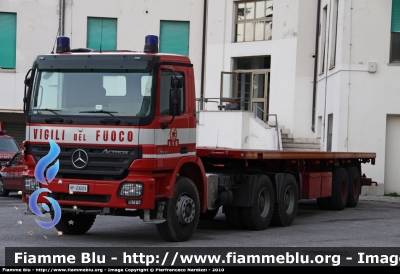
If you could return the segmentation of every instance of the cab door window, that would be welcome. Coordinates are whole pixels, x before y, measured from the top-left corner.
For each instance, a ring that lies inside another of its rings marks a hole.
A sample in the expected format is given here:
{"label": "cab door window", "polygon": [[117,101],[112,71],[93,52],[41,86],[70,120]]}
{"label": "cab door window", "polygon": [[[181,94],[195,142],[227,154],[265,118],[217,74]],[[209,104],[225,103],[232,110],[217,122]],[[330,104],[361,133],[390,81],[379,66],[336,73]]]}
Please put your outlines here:
{"label": "cab door window", "polygon": [[[169,98],[170,90],[172,89],[171,84],[171,77],[175,75],[184,77],[183,73],[179,72],[163,71],[161,75],[160,88],[160,96],[159,115],[162,116],[170,116],[169,105]],[[180,100],[181,106],[181,113],[184,113],[185,108],[184,85],[183,83],[183,88],[180,88],[181,96],[181,102]]]}

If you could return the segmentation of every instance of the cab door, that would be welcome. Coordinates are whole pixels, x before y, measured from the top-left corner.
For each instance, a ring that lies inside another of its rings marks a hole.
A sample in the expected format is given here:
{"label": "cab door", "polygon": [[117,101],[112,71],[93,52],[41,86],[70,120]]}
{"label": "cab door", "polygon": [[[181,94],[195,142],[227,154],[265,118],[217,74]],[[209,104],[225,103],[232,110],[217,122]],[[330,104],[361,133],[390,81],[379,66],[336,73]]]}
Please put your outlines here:
{"label": "cab door", "polygon": [[16,163],[14,167],[13,174],[13,186],[15,190],[20,190],[22,191],[23,186],[22,177],[22,173],[23,173],[25,169],[25,165],[23,165],[22,160],[22,153],[18,153],[19,155],[18,160],[16,160]]}
{"label": "cab door", "polygon": [[[163,166],[166,167],[174,168],[178,162],[180,158],[189,155],[193,145],[190,140],[189,116],[190,112],[187,106],[187,97],[184,91],[188,88],[185,79],[187,76],[187,68],[178,66],[164,66],[160,68],[159,75],[159,85],[157,97],[156,116],[156,130],[155,134],[157,158],[163,159]],[[170,110],[170,95],[171,89],[174,89],[173,84],[174,77],[178,77],[182,79],[183,86],[178,89],[180,99],[180,103],[179,107],[180,111],[180,115],[176,116],[172,116]]]}

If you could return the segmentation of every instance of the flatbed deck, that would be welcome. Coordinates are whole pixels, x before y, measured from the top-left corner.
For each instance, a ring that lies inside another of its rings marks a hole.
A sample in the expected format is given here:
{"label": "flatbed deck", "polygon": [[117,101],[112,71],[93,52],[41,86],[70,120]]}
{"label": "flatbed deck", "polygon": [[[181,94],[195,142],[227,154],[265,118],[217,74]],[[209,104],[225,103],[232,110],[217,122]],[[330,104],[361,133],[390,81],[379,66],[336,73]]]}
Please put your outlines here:
{"label": "flatbed deck", "polygon": [[310,159],[338,160],[336,159],[344,160],[359,159],[361,162],[375,164],[376,153],[364,152],[337,152],[315,151],[288,151],[268,150],[246,149],[237,149],[218,147],[197,147],[197,155],[200,157],[227,158],[234,159],[244,159],[248,160],[255,159],[260,160],[264,159],[267,160],[287,160]]}

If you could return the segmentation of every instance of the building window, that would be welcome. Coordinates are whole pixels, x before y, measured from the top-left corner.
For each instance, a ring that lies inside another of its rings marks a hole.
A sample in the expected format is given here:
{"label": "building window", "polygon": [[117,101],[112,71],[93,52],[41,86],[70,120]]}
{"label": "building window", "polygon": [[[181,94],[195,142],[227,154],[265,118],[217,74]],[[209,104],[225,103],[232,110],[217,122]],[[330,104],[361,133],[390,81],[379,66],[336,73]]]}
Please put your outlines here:
{"label": "building window", "polygon": [[87,47],[96,50],[117,50],[117,19],[113,18],[106,18],[88,17],[87,30]]}
{"label": "building window", "polygon": [[400,0],[392,0],[392,8],[391,29],[391,41],[390,58],[390,62],[395,63],[400,63]]}
{"label": "building window", "polygon": [[328,117],[328,121],[327,138],[327,151],[332,151],[332,144],[333,128],[333,114],[329,114]]}
{"label": "building window", "polygon": [[320,57],[319,63],[320,67],[319,73],[322,74],[325,72],[325,68],[326,48],[326,36],[327,30],[326,32],[327,24],[327,6],[325,6],[322,10],[322,14],[321,18],[319,34],[320,35],[319,48],[319,52],[321,52]]}
{"label": "building window", "polygon": [[160,52],[167,53],[179,54],[187,56],[189,55],[189,41],[190,23],[186,21],[160,21]]}
{"label": "building window", "polygon": [[16,13],[10,13],[0,12],[0,68],[5,69],[15,69],[16,61],[16,21],[17,17]]}
{"label": "building window", "polygon": [[235,42],[246,42],[251,41],[272,40],[272,30],[273,8],[273,1],[271,0],[264,1],[238,2],[236,4],[236,10],[235,23],[236,29],[235,38]]}
{"label": "building window", "polygon": [[340,0],[335,0],[333,1],[332,22],[332,36],[330,43],[331,43],[330,48],[330,69],[334,68],[336,63],[336,53],[337,35],[338,15],[338,1]]}

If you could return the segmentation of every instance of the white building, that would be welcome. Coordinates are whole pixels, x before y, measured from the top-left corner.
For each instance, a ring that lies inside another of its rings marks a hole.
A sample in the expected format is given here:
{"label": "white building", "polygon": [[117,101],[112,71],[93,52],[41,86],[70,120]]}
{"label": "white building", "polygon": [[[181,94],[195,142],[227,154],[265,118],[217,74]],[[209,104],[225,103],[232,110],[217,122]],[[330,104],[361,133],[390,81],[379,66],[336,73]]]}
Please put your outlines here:
{"label": "white building", "polygon": [[[36,54],[51,52],[59,26],[63,34],[71,37],[72,47],[86,47],[96,43],[91,35],[99,26],[98,18],[110,19],[100,21],[115,31],[116,39],[111,45],[119,49],[142,50],[145,34],[157,34],[168,38],[168,28],[178,27],[188,44],[186,53],[194,64],[197,98],[226,98],[225,103],[238,103],[231,105],[234,109],[252,111],[255,103],[258,107],[257,116],[271,124],[276,117],[280,125],[286,128],[281,132],[296,141],[308,143],[307,147],[324,151],[377,152],[376,165],[365,164],[362,171],[379,184],[385,183],[385,193],[400,192],[400,186],[396,174],[397,164],[400,160],[400,146],[396,143],[400,138],[400,95],[398,91],[400,84],[400,47],[398,33],[400,29],[400,0],[270,0],[266,1],[200,0],[139,0],[135,1],[121,0],[46,0],[26,1],[21,6],[18,0],[1,0],[0,5],[0,20],[15,13],[16,30],[15,65],[10,69],[3,69],[0,53],[0,118],[9,127],[12,122],[24,123],[22,112],[23,80]],[[242,121],[235,131],[243,134],[234,146],[248,147],[261,145],[250,133],[251,129],[243,129],[248,123]],[[217,99],[211,99],[198,108],[217,115],[223,111],[217,109],[221,102]],[[199,134],[199,143],[216,143],[215,136]],[[219,134],[217,142],[221,145],[232,140]],[[221,124],[219,131],[228,132],[230,126]],[[0,46],[4,36],[0,21]],[[276,114],[266,117],[261,113]]]}
{"label": "white building", "polygon": [[[367,0],[319,0],[239,1],[227,0],[225,1],[209,1],[208,5],[206,67],[204,97],[226,97],[226,89],[221,96],[218,90],[221,82],[221,75],[218,71],[236,72],[238,81],[236,96],[243,92],[251,91],[251,84],[256,85],[259,78],[257,74],[267,72],[264,77],[269,76],[269,89],[264,84],[264,110],[268,113],[277,115],[279,124],[284,126],[295,139],[308,142],[313,139],[319,140],[321,151],[377,152],[376,165],[365,164],[362,170],[380,184],[385,183],[385,193],[400,192],[400,184],[396,175],[397,164],[400,159],[400,147],[397,142],[400,138],[400,95],[399,91],[400,79],[396,76],[400,74],[399,59],[400,50],[398,34],[400,30],[400,1],[394,0],[373,1]],[[267,13],[259,12],[258,7],[267,9],[273,5],[272,34],[266,29],[263,37],[261,22],[266,22]],[[270,58],[270,62],[262,62],[262,58]],[[244,60],[243,57],[249,58],[256,57],[257,61],[250,59]],[[230,76],[223,76],[228,82]],[[237,26],[248,23],[246,27]],[[257,75],[252,81],[251,75]],[[207,103],[207,109],[213,106]]]}

